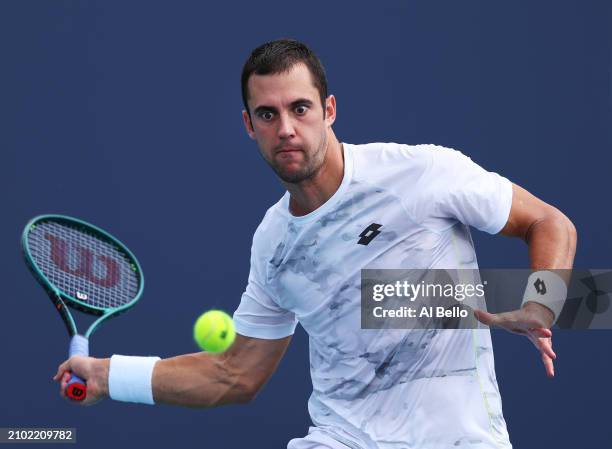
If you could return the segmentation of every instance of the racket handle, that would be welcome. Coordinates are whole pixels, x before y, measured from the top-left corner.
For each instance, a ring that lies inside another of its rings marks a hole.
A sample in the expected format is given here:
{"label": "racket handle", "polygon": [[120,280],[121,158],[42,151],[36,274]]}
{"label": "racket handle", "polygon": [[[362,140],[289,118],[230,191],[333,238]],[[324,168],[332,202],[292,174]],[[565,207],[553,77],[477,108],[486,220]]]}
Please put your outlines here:
{"label": "racket handle", "polygon": [[[73,400],[77,401],[81,401],[85,399],[87,394],[87,388],[86,381],[71,373],[69,373],[71,376],[67,383],[66,391],[66,395]],[[75,355],[88,356],[89,354],[88,338],[80,335],[76,334],[71,338],[69,350],[69,358]]]}

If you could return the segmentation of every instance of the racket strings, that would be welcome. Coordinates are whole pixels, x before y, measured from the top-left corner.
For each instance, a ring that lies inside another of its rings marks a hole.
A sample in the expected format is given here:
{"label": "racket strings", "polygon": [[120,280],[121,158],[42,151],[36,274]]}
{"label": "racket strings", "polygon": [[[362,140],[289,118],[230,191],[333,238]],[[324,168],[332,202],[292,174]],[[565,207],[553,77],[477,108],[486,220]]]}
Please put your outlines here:
{"label": "racket strings", "polygon": [[84,228],[48,221],[39,224],[28,233],[28,243],[32,257],[38,268],[53,285],[72,297],[91,306],[101,308],[115,308],[127,304],[136,297],[140,286],[140,278],[132,259],[123,250]]}

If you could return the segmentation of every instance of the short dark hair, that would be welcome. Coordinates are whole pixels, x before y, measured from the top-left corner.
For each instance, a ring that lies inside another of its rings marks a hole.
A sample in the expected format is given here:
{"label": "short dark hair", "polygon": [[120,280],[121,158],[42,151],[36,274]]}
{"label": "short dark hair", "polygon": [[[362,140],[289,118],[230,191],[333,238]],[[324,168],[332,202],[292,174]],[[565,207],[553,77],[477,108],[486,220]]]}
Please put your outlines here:
{"label": "short dark hair", "polygon": [[290,39],[279,39],[262,44],[253,50],[243,67],[241,78],[242,99],[245,109],[250,116],[247,100],[248,96],[248,80],[253,73],[260,75],[275,74],[287,72],[295,65],[299,63],[305,64],[311,75],[314,86],[317,88],[323,109],[325,112],[325,100],[327,97],[327,81],[324,68],[321,62],[314,52],[304,44],[296,40]]}

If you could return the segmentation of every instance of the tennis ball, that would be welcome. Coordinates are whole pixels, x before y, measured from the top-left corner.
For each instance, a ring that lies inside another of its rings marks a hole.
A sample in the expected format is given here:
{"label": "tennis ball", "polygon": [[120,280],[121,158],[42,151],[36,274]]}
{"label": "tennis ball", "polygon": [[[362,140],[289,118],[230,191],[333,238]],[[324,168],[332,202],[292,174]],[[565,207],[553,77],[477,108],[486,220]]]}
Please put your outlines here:
{"label": "tennis ball", "polygon": [[226,351],[234,341],[235,337],[235,328],[231,317],[223,311],[219,310],[211,310],[204,313],[196,320],[193,331],[194,339],[200,348],[205,351],[213,353],[220,353]]}

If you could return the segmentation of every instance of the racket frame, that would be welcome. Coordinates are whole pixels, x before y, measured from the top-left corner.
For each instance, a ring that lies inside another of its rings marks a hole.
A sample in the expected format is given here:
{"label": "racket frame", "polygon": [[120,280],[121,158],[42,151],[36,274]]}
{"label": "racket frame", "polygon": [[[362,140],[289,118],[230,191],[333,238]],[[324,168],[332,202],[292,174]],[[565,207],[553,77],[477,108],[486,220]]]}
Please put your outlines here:
{"label": "racket frame", "polygon": [[[115,317],[123,313],[133,306],[141,298],[144,288],[144,277],[140,264],[132,252],[119,240],[107,232],[94,225],[79,219],[59,214],[47,214],[34,217],[26,225],[22,234],[22,251],[27,265],[34,276],[43,287],[52,301],[56,309],[62,317],[70,337],[79,333],[74,320],[67,306],[88,314],[100,317],[90,325],[84,335],[87,339],[100,326],[102,322],[110,318]],[[134,298],[129,302],[121,306],[113,308],[104,308],[90,305],[62,291],[53,285],[36,265],[30,250],[28,240],[29,233],[38,223],[51,220],[81,227],[97,236],[120,251],[128,255],[131,267],[139,276],[139,288]]]}

